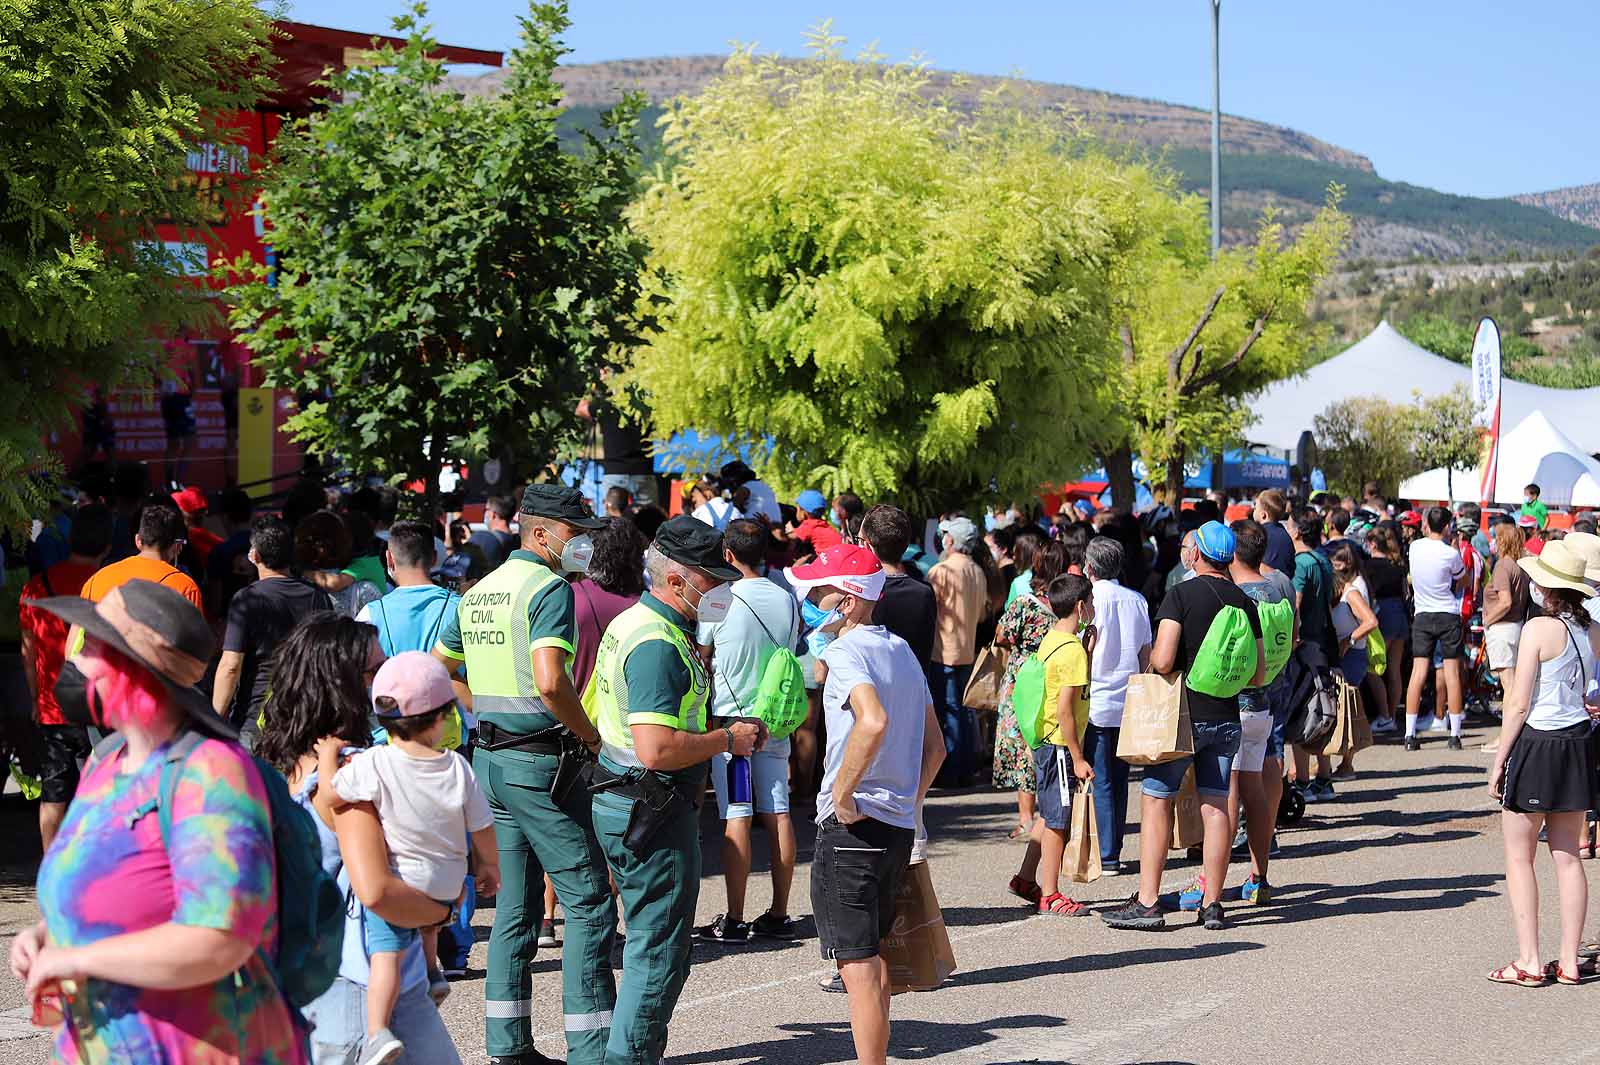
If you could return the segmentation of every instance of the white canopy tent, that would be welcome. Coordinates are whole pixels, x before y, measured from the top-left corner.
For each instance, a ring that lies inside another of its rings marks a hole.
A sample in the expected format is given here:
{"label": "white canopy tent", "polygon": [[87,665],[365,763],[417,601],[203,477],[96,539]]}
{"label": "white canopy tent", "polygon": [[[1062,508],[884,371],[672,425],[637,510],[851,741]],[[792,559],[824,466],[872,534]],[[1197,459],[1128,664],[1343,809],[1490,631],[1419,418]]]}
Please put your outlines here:
{"label": "white canopy tent", "polygon": [[[1250,405],[1259,418],[1246,432],[1251,441],[1292,450],[1303,431],[1313,429],[1313,418],[1337,400],[1375,394],[1397,403],[1411,403],[1414,393],[1430,396],[1446,393],[1458,384],[1470,386],[1471,370],[1417,346],[1383,320],[1367,337],[1298,377],[1276,382],[1260,393]],[[1555,389],[1505,379],[1502,386],[1502,429],[1519,425],[1534,412],[1542,412],[1557,429],[1577,445],[1576,453],[1600,453],[1600,387],[1585,389]],[[1508,471],[1502,459],[1501,484],[1507,484]]]}
{"label": "white canopy tent", "polygon": [[[1540,411],[1534,411],[1512,430],[1501,436],[1497,480],[1492,503],[1521,504],[1525,485],[1532,483],[1540,485],[1542,501],[1553,506],[1600,507],[1600,461],[1595,460],[1564,434]],[[1448,479],[1443,467],[1421,473],[1400,483],[1400,498],[1424,500],[1446,500],[1453,494],[1456,500],[1478,500],[1481,469],[1455,470]]]}

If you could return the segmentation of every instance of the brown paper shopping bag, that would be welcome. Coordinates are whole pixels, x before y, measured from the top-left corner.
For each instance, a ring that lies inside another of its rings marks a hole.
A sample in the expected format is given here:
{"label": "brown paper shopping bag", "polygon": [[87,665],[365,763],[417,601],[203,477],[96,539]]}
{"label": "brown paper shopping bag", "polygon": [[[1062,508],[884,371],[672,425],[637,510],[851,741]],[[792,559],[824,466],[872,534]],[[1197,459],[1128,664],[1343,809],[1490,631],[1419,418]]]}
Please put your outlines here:
{"label": "brown paper shopping bag", "polygon": [[1062,873],[1073,883],[1088,883],[1097,880],[1102,874],[1099,843],[1094,808],[1092,782],[1085,781],[1076,790],[1070,825],[1070,833],[1063,860]]}
{"label": "brown paper shopping bag", "polygon": [[1123,719],[1116,756],[1129,764],[1151,765],[1169,762],[1193,753],[1193,740],[1183,675],[1178,673],[1167,676],[1152,674],[1137,674],[1129,679]]}
{"label": "brown paper shopping bag", "polygon": [[956,964],[938,900],[934,891],[927,862],[920,862],[907,867],[896,897],[893,925],[879,946],[889,969],[892,994],[936,988],[955,971]]}
{"label": "brown paper shopping bag", "polygon": [[1374,745],[1374,740],[1370,723],[1362,706],[1359,696],[1359,689],[1352,688],[1352,692],[1354,696],[1351,723],[1351,747],[1352,753],[1366,749]]}
{"label": "brown paper shopping bag", "polygon": [[1335,675],[1336,699],[1335,727],[1328,737],[1319,753],[1328,757],[1342,756],[1350,751],[1353,741],[1353,724],[1352,704],[1356,715],[1361,713],[1359,695],[1342,677]]}
{"label": "brown paper shopping bag", "polygon": [[975,711],[995,712],[998,707],[1009,652],[1004,648],[991,645],[982,649],[977,658],[962,696],[962,705]]}
{"label": "brown paper shopping bag", "polygon": [[1204,840],[1204,828],[1196,782],[1195,769],[1191,766],[1186,773],[1174,805],[1174,814],[1171,849],[1183,849],[1202,845]]}

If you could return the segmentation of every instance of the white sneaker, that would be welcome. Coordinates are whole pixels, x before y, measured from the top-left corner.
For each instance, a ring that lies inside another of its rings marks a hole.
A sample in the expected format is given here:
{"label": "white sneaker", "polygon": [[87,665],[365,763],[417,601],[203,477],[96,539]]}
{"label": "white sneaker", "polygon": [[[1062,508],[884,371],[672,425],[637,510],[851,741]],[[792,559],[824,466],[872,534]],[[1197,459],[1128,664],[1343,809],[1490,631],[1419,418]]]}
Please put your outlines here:
{"label": "white sneaker", "polygon": [[1443,722],[1431,714],[1425,717],[1419,716],[1416,723],[1416,729],[1417,733],[1422,733],[1431,731],[1437,727],[1442,727]]}

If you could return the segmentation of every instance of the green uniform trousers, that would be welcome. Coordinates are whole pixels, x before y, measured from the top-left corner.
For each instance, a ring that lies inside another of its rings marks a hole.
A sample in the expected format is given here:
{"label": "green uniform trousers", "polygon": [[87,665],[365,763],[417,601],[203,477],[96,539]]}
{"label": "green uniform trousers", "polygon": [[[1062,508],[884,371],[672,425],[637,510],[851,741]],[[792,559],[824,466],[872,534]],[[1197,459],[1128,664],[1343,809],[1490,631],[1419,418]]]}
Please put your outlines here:
{"label": "green uniform trousers", "polygon": [[476,749],[473,766],[493,813],[502,877],[489,944],[485,992],[485,1045],[490,1056],[518,1055],[536,1050],[531,1029],[531,973],[543,912],[543,874],[549,875],[565,915],[563,959],[563,1009],[569,1061],[573,1065],[602,1065],[616,998],[615,981],[609,960],[618,922],[605,861],[594,831],[589,794],[580,782],[559,808],[548,794],[558,760],[555,755]]}
{"label": "green uniform trousers", "polygon": [[634,801],[603,792],[593,797],[593,824],[614,874],[626,917],[623,979],[605,1052],[604,1065],[655,1065],[664,1057],[669,1023],[690,968],[694,917],[698,898],[702,863],[698,832],[698,810],[686,806],[682,815],[659,830],[646,857],[642,861],[622,844]]}

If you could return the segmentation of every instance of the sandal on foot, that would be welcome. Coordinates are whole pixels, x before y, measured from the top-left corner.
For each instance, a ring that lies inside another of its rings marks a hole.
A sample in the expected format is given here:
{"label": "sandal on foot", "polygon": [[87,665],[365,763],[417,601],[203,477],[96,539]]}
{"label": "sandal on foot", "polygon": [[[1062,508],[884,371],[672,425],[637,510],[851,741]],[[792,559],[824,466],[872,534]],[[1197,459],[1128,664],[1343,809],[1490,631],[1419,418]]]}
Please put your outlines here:
{"label": "sandal on foot", "polygon": [[1024,879],[1019,875],[1015,875],[1011,879],[1008,889],[1013,895],[1033,905],[1038,905],[1042,897],[1042,890],[1036,882]]}
{"label": "sandal on foot", "polygon": [[1545,966],[1544,975],[1546,980],[1552,980],[1556,983],[1563,985],[1575,986],[1581,983],[1583,974],[1581,966],[1578,975],[1569,975],[1560,968],[1559,962],[1553,961]]}
{"label": "sandal on foot", "polygon": [[1030,836],[1031,832],[1031,828],[1019,822],[1012,827],[1008,835],[1008,841],[1015,841]]}
{"label": "sandal on foot", "polygon": [[1487,974],[1487,979],[1493,982],[1528,987],[1540,987],[1545,985],[1550,978],[1543,973],[1533,973],[1523,970],[1514,963],[1509,963],[1504,966]]}
{"label": "sandal on foot", "polygon": [[1058,892],[1046,897],[1042,897],[1038,904],[1038,913],[1042,915],[1050,915],[1072,917],[1086,916],[1090,912],[1087,905],[1065,896]]}

